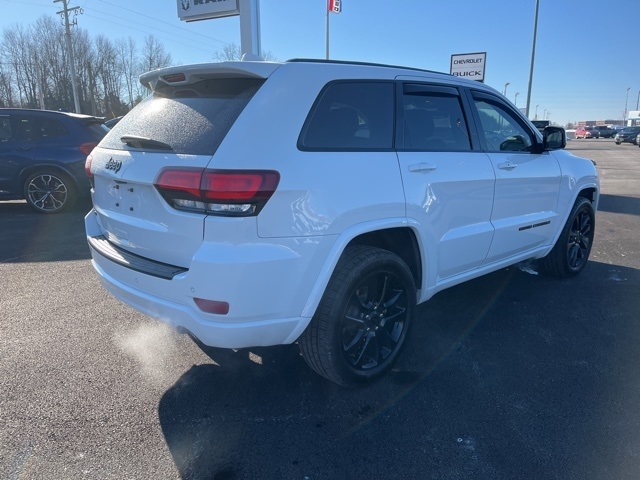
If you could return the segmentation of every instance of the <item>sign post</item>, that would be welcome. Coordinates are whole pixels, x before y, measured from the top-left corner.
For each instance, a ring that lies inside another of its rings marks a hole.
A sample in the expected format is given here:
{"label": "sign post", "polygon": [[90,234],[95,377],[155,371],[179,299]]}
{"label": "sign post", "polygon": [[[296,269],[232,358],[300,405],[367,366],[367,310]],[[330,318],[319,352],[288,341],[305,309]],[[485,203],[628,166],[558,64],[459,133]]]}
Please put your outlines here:
{"label": "sign post", "polygon": [[451,61],[450,74],[456,76],[473,80],[484,82],[486,59],[486,52],[482,52],[478,53],[458,54],[451,55]]}
{"label": "sign post", "polygon": [[241,40],[241,51],[245,60],[261,60],[260,24],[259,17],[259,0],[177,0],[177,7],[179,19],[188,22],[226,17],[240,15]]}

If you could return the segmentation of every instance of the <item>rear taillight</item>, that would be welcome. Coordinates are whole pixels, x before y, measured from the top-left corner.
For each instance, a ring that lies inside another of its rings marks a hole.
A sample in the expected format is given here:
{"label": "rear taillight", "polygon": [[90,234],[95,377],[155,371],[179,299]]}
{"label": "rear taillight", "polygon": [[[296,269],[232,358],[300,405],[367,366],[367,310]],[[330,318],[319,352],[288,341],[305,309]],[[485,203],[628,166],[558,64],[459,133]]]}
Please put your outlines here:
{"label": "rear taillight", "polygon": [[161,170],[154,181],[155,187],[167,202],[176,209],[228,216],[250,216],[258,214],[276,190],[280,177],[279,172],[267,170],[207,170],[188,168],[169,167]]}
{"label": "rear taillight", "polygon": [[87,143],[81,144],[78,148],[86,155],[90,155],[92,151],[98,144],[97,142],[89,142],[91,143]]}
{"label": "rear taillight", "polygon": [[92,178],[93,176],[92,171],[91,173],[92,157],[91,155],[88,155],[85,162],[85,173],[86,173],[88,177]]}

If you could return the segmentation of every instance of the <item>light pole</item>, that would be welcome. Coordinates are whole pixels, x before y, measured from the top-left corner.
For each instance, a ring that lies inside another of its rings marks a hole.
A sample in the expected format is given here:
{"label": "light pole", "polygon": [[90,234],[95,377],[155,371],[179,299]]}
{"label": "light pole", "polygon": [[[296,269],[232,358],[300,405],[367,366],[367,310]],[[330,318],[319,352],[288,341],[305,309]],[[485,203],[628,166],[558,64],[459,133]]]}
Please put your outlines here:
{"label": "light pole", "polygon": [[543,120],[547,118],[546,117],[547,109],[544,109],[543,114]]}
{"label": "light pole", "polygon": [[636,106],[636,110],[640,110],[640,90],[638,93],[638,97]]}
{"label": "light pole", "polygon": [[538,17],[539,7],[539,0],[536,0],[535,16],[534,23],[534,29],[532,50],[529,80],[527,98],[526,109],[525,113],[527,117],[529,117],[530,105],[532,85],[533,73],[534,68],[535,52],[537,32]]}
{"label": "light pole", "polygon": [[537,114],[539,105],[536,105],[535,114],[535,118],[533,119],[537,120],[538,112]]}
{"label": "light pole", "polygon": [[503,94],[505,96],[506,96],[507,88],[510,84],[510,82],[506,82],[504,87]]}
{"label": "light pole", "polygon": [[628,99],[630,87],[628,87],[626,91],[626,97],[624,115],[623,122],[626,122],[627,120],[627,115],[628,109],[627,111],[628,105]]}
{"label": "light pole", "polygon": [[515,95],[514,102],[514,104],[517,108],[517,97],[519,96],[520,92],[516,92]]}

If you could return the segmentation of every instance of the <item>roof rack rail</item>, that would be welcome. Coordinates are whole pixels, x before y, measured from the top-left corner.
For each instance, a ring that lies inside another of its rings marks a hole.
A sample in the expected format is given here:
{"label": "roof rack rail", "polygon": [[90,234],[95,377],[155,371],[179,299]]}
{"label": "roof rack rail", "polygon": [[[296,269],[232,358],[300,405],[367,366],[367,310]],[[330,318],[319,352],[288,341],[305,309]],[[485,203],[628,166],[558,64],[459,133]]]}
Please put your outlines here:
{"label": "roof rack rail", "polygon": [[377,63],[356,61],[340,60],[313,59],[311,58],[294,58],[286,61],[286,63],[318,63],[335,64],[346,65],[369,66],[377,67],[396,68],[417,71],[428,73],[433,73],[445,75],[450,75],[443,72],[417,68],[415,67],[410,67]]}

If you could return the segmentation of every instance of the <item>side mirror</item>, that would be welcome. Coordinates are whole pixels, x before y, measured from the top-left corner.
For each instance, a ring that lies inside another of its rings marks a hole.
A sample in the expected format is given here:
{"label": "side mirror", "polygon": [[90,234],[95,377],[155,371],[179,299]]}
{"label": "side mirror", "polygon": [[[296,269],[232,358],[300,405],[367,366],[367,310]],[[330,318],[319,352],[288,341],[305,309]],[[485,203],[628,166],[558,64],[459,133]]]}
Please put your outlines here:
{"label": "side mirror", "polygon": [[550,126],[544,127],[543,136],[543,150],[546,151],[560,149],[566,148],[566,133],[563,127]]}

